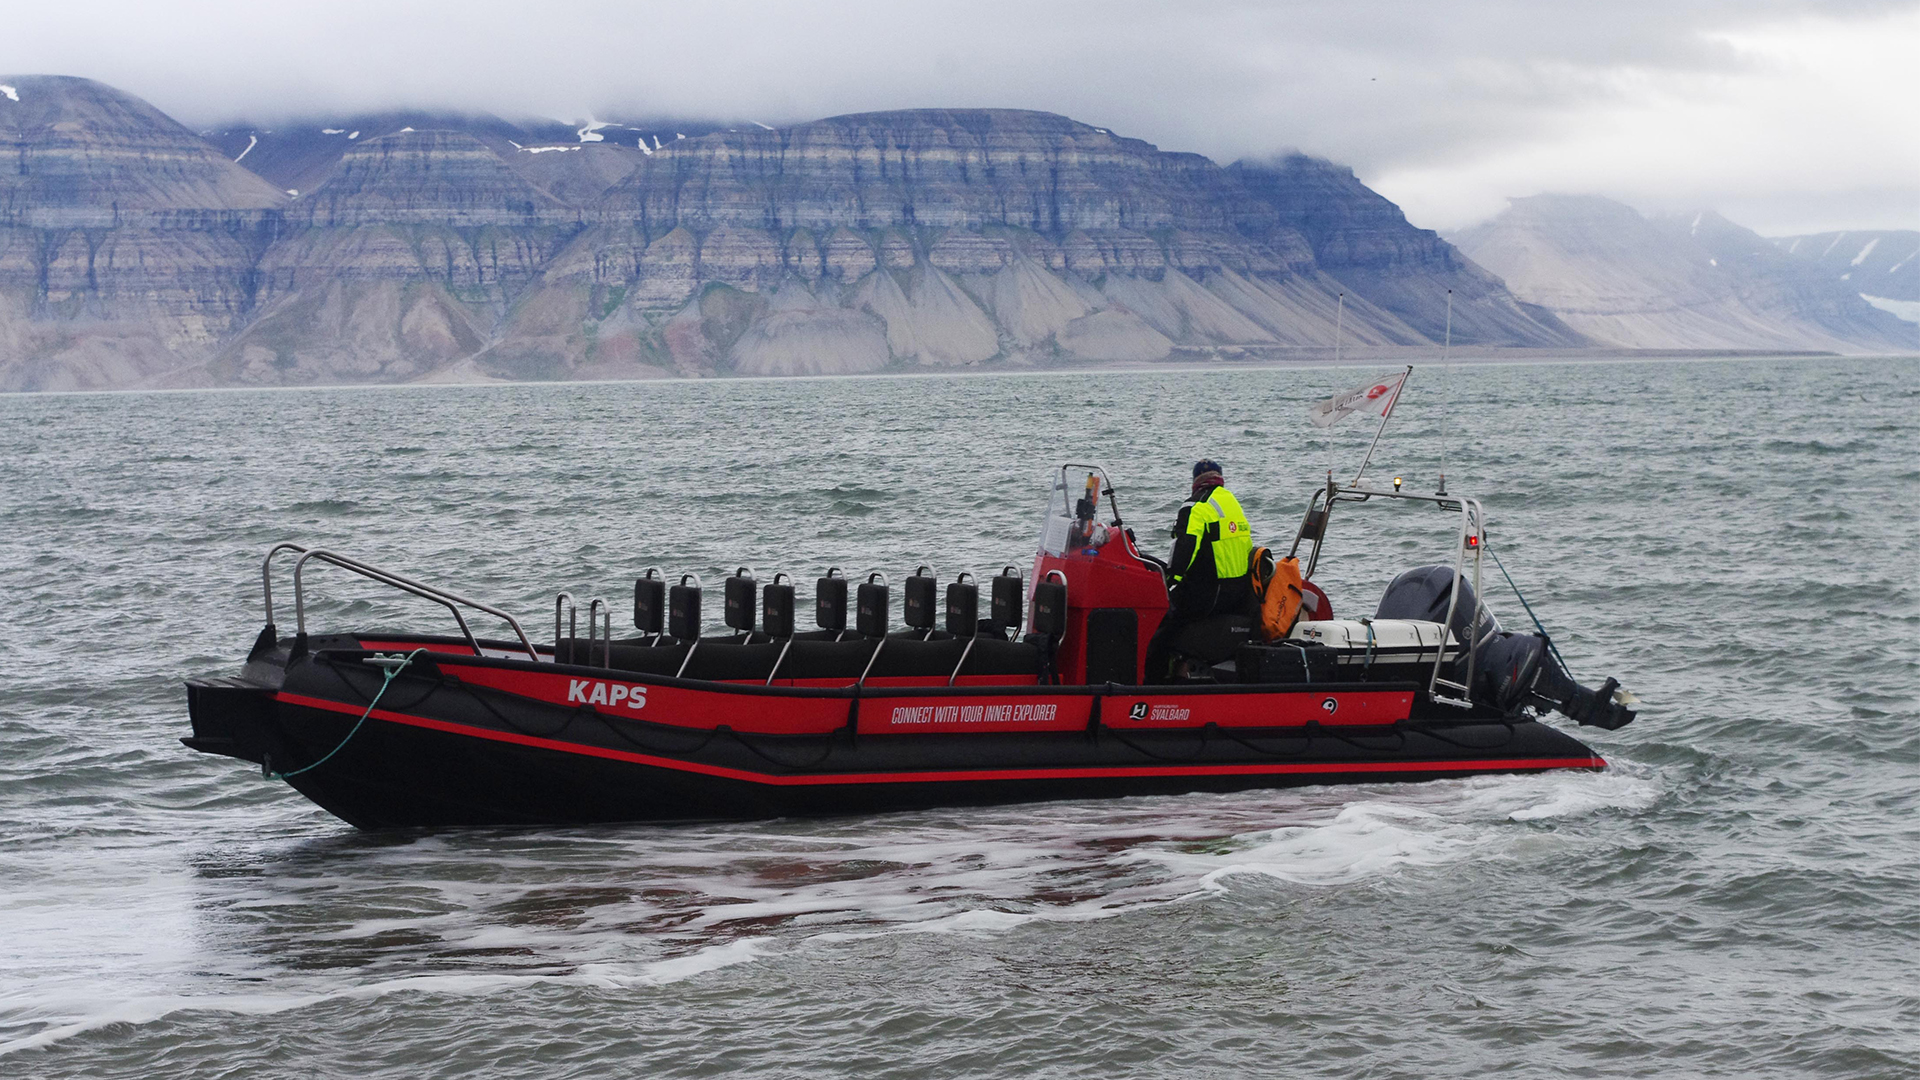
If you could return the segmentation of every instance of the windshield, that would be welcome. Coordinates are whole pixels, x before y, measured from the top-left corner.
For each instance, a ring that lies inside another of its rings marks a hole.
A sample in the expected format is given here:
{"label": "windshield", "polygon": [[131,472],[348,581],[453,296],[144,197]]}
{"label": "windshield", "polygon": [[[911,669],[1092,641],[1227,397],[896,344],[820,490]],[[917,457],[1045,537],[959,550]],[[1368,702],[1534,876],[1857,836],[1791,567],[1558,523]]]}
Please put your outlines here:
{"label": "windshield", "polygon": [[1099,523],[1102,517],[1110,518],[1113,525],[1119,525],[1118,515],[1112,511],[1111,486],[1102,468],[1091,466],[1068,464],[1056,470],[1038,543],[1038,551],[1043,555],[1064,556],[1070,551],[1099,546],[1105,542],[1108,530]]}

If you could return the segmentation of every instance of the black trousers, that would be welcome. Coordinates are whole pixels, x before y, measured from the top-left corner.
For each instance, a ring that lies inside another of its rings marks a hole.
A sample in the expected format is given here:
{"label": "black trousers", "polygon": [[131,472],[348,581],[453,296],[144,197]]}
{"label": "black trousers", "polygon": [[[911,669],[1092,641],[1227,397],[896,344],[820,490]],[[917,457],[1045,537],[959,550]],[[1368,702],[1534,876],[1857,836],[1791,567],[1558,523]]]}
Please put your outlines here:
{"label": "black trousers", "polygon": [[1252,585],[1245,576],[1222,581],[1216,578],[1200,580],[1190,579],[1175,586],[1170,595],[1170,608],[1150,642],[1145,663],[1145,680],[1149,683],[1167,682],[1172,678],[1173,645],[1186,628],[1203,619],[1216,615],[1243,613],[1252,599]]}

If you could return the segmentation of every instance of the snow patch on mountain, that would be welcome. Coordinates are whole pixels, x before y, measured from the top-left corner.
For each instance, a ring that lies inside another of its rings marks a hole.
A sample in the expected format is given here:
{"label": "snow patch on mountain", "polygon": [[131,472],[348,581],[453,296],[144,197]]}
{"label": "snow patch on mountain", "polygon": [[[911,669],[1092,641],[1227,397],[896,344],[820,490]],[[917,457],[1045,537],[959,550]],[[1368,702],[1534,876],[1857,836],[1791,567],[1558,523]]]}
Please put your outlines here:
{"label": "snow patch on mountain", "polygon": [[1879,297],[1861,293],[1861,298],[1872,306],[1909,322],[1920,323],[1920,302]]}

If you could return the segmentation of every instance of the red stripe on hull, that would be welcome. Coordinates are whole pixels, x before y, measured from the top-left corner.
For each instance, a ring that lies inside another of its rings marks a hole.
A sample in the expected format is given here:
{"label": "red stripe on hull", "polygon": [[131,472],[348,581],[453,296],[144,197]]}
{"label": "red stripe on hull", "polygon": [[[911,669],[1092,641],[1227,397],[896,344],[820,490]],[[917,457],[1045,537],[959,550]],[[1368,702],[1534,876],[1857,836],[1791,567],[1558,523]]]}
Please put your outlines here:
{"label": "red stripe on hull", "polygon": [[[376,709],[370,713],[374,719],[475,738],[773,786],[826,786],[833,785],[1040,780],[1054,779],[1254,775],[1300,775],[1506,772],[1605,768],[1606,762],[1596,755],[1580,758],[1545,758],[1394,762],[1290,763],[1052,768],[784,775],[760,773],[488,729],[441,720]],[[281,692],[275,699],[286,704],[358,716],[360,706]]]}
{"label": "red stripe on hull", "polygon": [[[848,698],[731,693],[642,679],[588,676],[517,668],[485,667],[442,662],[442,668],[468,683],[556,705],[594,707],[605,715],[702,730],[724,724],[740,731],[765,734],[825,734],[846,724]],[[1275,728],[1307,725],[1381,727],[1409,718],[1415,694],[1402,690],[1315,690],[1310,687],[1299,690],[1196,694],[1140,688],[1101,697],[1103,723],[1120,730],[1202,727],[1210,723],[1223,728]],[[1089,725],[1096,693],[1047,690],[1025,694],[1011,687],[1005,695],[953,695],[941,686],[903,678],[868,682],[859,717],[860,734],[1081,730]],[[845,690],[850,684],[841,680],[832,688]],[[770,699],[780,704],[777,712],[769,708]]]}
{"label": "red stripe on hull", "polygon": [[[398,640],[357,638],[360,648],[372,651],[410,652],[416,649],[423,649],[431,653],[465,656],[476,656],[471,646],[463,644],[414,640]],[[516,649],[515,654],[523,658],[525,654],[524,650]]]}

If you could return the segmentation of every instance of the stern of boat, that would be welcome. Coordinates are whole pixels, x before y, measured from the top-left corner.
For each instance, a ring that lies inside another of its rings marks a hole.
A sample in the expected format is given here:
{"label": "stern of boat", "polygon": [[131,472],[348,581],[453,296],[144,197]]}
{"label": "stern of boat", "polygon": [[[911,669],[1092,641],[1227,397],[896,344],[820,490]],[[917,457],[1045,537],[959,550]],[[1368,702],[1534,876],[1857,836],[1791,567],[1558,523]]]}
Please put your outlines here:
{"label": "stern of boat", "polygon": [[205,753],[224,755],[262,765],[267,753],[275,706],[275,688],[240,678],[211,678],[187,681],[188,705],[193,734],[180,740],[187,747]]}

